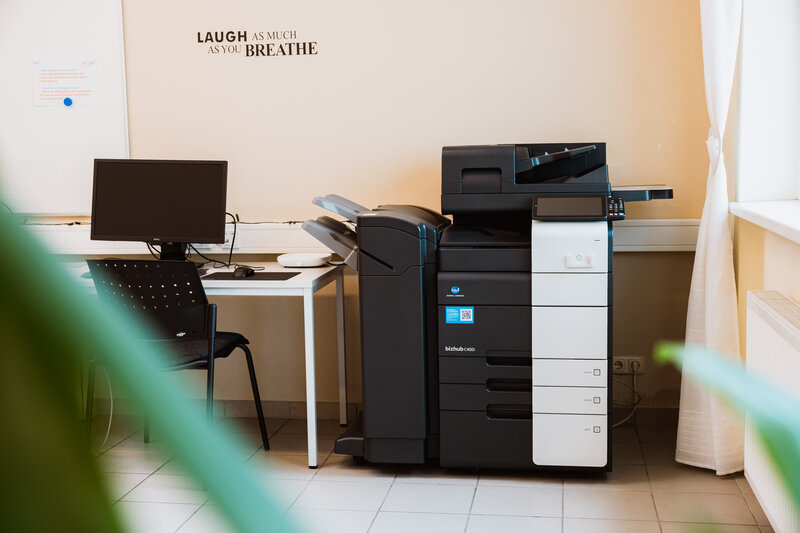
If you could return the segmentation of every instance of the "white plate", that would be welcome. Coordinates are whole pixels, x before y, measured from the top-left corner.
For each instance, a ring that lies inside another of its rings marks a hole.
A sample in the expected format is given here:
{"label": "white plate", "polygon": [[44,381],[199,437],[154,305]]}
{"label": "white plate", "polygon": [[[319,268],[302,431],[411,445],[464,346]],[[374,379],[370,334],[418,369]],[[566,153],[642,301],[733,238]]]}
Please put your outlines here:
{"label": "white plate", "polygon": [[330,253],[291,253],[278,256],[277,259],[278,263],[285,267],[316,267],[325,265],[332,257]]}

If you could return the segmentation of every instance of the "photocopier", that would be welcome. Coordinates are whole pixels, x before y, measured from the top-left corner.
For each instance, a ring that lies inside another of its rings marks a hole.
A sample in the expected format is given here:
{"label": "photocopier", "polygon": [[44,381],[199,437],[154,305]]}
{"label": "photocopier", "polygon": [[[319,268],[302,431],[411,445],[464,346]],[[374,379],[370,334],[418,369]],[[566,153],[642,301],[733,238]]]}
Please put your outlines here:
{"label": "photocopier", "polygon": [[422,463],[436,460],[443,467],[500,468],[562,468],[605,471],[611,469],[612,249],[613,222],[625,217],[625,202],[672,198],[672,188],[664,186],[610,188],[604,143],[560,143],[456,146],[442,148],[442,214],[411,205],[383,205],[372,210],[335,195],[315,198],[314,203],[346,218],[351,226],[327,216],[304,222],[304,228],[358,271],[361,326],[363,401],[362,418],[336,441],[335,451],[374,463]]}

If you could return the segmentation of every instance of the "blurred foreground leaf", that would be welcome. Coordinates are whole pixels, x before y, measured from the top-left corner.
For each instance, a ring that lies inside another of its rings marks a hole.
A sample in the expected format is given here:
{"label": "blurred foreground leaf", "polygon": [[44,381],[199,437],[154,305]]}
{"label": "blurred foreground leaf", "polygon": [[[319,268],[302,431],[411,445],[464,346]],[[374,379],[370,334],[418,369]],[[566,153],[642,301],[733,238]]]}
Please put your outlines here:
{"label": "blurred foreground leaf", "polygon": [[662,343],[655,347],[654,355],[657,361],[675,363],[687,375],[711,389],[740,411],[745,412],[756,429],[765,449],[790,492],[796,508],[800,510],[800,400],[772,384],[747,373],[744,367],[726,358],[698,347],[672,343]]}
{"label": "blurred foreground leaf", "polygon": [[296,531],[241,460],[242,446],[219,420],[211,428],[201,411],[189,404],[187,391],[159,369],[164,354],[144,351],[133,339],[142,338],[141,327],[126,317],[106,308],[84,288],[80,287],[28,232],[5,213],[0,213],[0,245],[4,253],[0,266],[0,429],[0,531],[49,531],[114,532],[120,530],[84,436],[76,392],[79,365],[94,357],[104,364],[113,378],[125,389],[187,473],[199,480],[235,528],[242,532]]}

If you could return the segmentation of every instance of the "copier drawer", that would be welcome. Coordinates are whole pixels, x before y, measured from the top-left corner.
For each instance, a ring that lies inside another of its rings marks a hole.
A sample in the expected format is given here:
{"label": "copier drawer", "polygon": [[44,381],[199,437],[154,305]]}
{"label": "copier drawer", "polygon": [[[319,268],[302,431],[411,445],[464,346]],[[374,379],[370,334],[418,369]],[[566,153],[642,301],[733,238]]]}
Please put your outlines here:
{"label": "copier drawer", "polygon": [[579,360],[557,359],[533,359],[533,386],[563,386],[586,387],[605,387],[608,383],[608,360]]}
{"label": "copier drawer", "polygon": [[532,307],[532,353],[534,358],[571,358],[606,359],[608,349],[608,307]]}
{"label": "copier drawer", "polygon": [[439,356],[477,356],[484,357],[495,352],[513,352],[531,354],[531,306],[469,306],[470,322],[460,323],[447,323],[447,309],[460,308],[459,306],[438,306]]}
{"label": "copier drawer", "polygon": [[457,384],[440,384],[440,410],[478,411],[485,413],[490,404],[509,406],[526,406],[530,409],[532,398],[532,387],[530,379],[526,380],[489,380],[489,384],[483,385]]}
{"label": "copier drawer", "polygon": [[609,301],[608,273],[583,273],[579,274],[565,273],[535,273],[531,275],[532,281],[532,305],[537,306],[607,306]]}
{"label": "copier drawer", "polygon": [[587,414],[607,414],[607,389],[603,387],[568,387],[536,386],[533,391],[533,413]]}
{"label": "copier drawer", "polygon": [[517,468],[529,468],[533,466],[530,453],[532,440],[530,414],[525,418],[489,418],[485,412],[451,411],[442,411],[440,425],[440,465],[448,467]]}
{"label": "copier drawer", "polygon": [[529,353],[521,356],[490,356],[485,358],[475,357],[439,357],[439,383],[446,383],[485,384],[488,379],[526,379],[530,380],[532,360]]}
{"label": "copier drawer", "polygon": [[608,448],[607,417],[602,415],[533,414],[533,450],[532,457],[535,464],[543,466],[570,466],[603,467],[608,464]]}
{"label": "copier drawer", "polygon": [[609,244],[609,224],[604,221],[582,222],[570,222],[532,221],[532,272],[608,272]]}

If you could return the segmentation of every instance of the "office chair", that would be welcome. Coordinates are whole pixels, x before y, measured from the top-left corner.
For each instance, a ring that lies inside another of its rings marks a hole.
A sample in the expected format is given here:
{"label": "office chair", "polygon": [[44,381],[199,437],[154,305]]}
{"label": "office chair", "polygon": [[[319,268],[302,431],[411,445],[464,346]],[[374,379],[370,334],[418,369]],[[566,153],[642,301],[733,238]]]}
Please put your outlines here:
{"label": "office chair", "polygon": [[[106,259],[87,261],[97,293],[103,302],[119,306],[148,323],[154,336],[141,342],[159,344],[170,356],[170,364],[164,370],[207,369],[207,415],[210,421],[213,411],[214,360],[228,356],[238,347],[245,353],[264,449],[269,451],[269,444],[252,356],[245,337],[237,333],[216,331],[216,304],[209,304],[195,265],[188,261],[163,261]],[[95,361],[89,363],[86,411],[86,432],[90,433],[93,402]],[[149,442],[149,427],[145,422],[145,442]]]}

